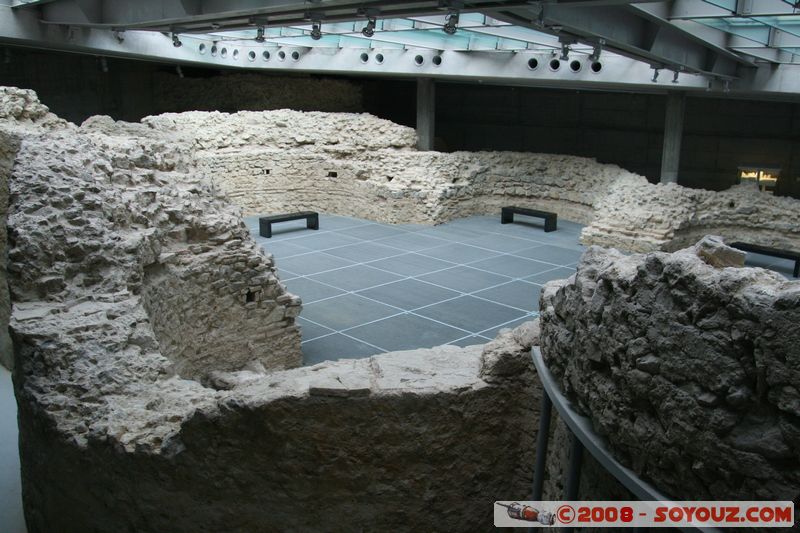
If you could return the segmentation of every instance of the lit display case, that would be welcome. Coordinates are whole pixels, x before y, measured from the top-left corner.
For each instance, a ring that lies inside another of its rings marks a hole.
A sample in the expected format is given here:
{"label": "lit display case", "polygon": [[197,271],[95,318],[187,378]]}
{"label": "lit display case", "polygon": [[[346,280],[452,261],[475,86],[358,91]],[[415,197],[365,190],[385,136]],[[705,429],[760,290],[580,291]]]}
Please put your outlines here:
{"label": "lit display case", "polygon": [[749,165],[751,166],[738,166],[738,178],[737,183],[752,183],[757,186],[758,190],[772,194],[774,192],[777,181],[780,175],[781,169],[773,167],[759,166]]}

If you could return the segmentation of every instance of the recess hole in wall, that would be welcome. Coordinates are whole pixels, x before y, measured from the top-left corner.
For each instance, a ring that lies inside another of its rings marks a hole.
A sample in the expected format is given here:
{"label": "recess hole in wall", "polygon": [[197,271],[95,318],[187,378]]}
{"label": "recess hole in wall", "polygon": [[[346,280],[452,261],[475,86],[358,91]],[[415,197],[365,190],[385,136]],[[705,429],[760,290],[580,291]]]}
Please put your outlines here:
{"label": "recess hole in wall", "polygon": [[256,302],[257,292],[252,291],[248,290],[245,296],[245,302],[247,303]]}
{"label": "recess hole in wall", "polygon": [[265,51],[262,53],[262,57],[264,61],[268,61],[270,59],[271,55],[269,51]]}
{"label": "recess hole in wall", "polygon": [[574,72],[576,73],[580,71],[582,66],[579,60],[574,60],[570,62],[570,69]]}
{"label": "recess hole in wall", "polygon": [[729,208],[735,208],[735,203],[734,201],[730,201],[728,205]]}
{"label": "recess hole in wall", "polygon": [[538,67],[539,63],[537,59],[535,58],[530,58],[527,63],[527,65],[530,70],[534,70]]}
{"label": "recess hole in wall", "polygon": [[387,176],[386,178],[388,182],[390,182],[395,178],[392,176]]}
{"label": "recess hole in wall", "polygon": [[433,65],[437,66],[441,65],[442,61],[442,57],[439,55],[437,55],[432,58]]}
{"label": "recess hole in wall", "polygon": [[414,59],[414,60],[417,65],[421,65],[424,63],[424,59],[423,56],[419,55],[416,55]]}
{"label": "recess hole in wall", "polygon": [[599,73],[602,69],[602,63],[598,61],[596,61],[592,63],[590,67],[593,73]]}
{"label": "recess hole in wall", "polygon": [[198,48],[200,54],[205,54],[206,50],[206,45],[203,43],[201,43]]}
{"label": "recess hole in wall", "polygon": [[284,51],[280,51],[279,50],[278,55],[279,60],[283,61],[285,59],[286,55]]}
{"label": "recess hole in wall", "polygon": [[382,64],[384,62],[384,58],[383,54],[380,54],[380,53],[375,56],[375,59],[378,64]]}
{"label": "recess hole in wall", "polygon": [[223,58],[226,58],[228,53],[227,48],[223,47],[220,52],[220,56]]}
{"label": "recess hole in wall", "polygon": [[215,46],[212,46],[210,52],[212,56],[216,56],[217,54],[217,46],[213,45]]}
{"label": "recess hole in wall", "polygon": [[269,175],[271,171],[270,169],[262,169],[263,174],[265,175]]}
{"label": "recess hole in wall", "polygon": [[248,57],[251,62],[255,60],[256,56],[256,54],[254,51],[250,51],[249,53],[248,51]]}
{"label": "recess hole in wall", "polygon": [[331,178],[335,178],[338,177],[338,173],[334,171],[330,171],[327,173],[327,177]]}
{"label": "recess hole in wall", "polygon": [[360,59],[362,63],[367,63],[369,59],[369,55],[366,53],[361,53],[360,55]]}
{"label": "recess hole in wall", "polygon": [[561,64],[559,60],[557,59],[553,59],[549,62],[549,66],[551,70],[556,71],[560,68]]}

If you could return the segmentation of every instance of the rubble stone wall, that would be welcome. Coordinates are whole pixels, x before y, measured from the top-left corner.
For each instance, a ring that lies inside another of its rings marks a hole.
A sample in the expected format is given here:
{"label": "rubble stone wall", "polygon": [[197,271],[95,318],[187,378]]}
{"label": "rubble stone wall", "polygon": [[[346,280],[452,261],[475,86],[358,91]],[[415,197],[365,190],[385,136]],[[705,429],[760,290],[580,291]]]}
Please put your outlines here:
{"label": "rubble stone wall", "polygon": [[670,254],[661,252],[626,256],[617,251],[591,247],[584,255],[573,278],[548,284],[542,294],[541,347],[547,365],[560,381],[562,389],[593,422],[596,430],[608,439],[617,458],[666,493],[680,499],[707,500],[793,500],[800,491],[800,423],[800,338],[796,326],[800,317],[800,283],[787,281],[780,275],[762,269],[740,268],[744,254],[708,237],[694,247]]}
{"label": "rubble stone wall", "polygon": [[[26,517],[31,531],[70,530],[225,531],[339,531],[343,529],[470,531],[492,527],[492,503],[497,497],[522,498],[530,494],[537,405],[528,355],[514,341],[502,341],[493,351],[494,362],[484,363],[483,347],[445,347],[341,361],[268,374],[243,371],[217,377],[226,390],[205,389],[174,377],[154,384],[140,383],[140,394],[129,394],[112,421],[129,426],[120,439],[111,427],[100,435],[90,430],[88,439],[79,445],[51,424],[30,402],[21,404],[21,441]],[[139,441],[148,430],[144,417],[168,429],[163,441],[148,446]],[[502,368],[514,367],[517,375],[504,375]]]}
{"label": "rubble stone wall", "polygon": [[283,110],[259,113],[193,113],[167,114],[143,120],[151,135],[171,134],[182,137],[200,172],[210,176],[248,215],[305,209],[362,217],[389,223],[438,223],[475,214],[496,215],[501,207],[514,204],[557,212],[560,217],[586,224],[580,241],[634,251],[673,250],[691,244],[707,233],[719,234],[730,240],[756,243],[783,248],[800,249],[800,200],[762,194],[744,185],[721,192],[685,188],[678,185],[650,184],[644,177],[588,158],[564,155],[505,152],[420,152],[415,149],[415,131],[365,114],[306,113]]}
{"label": "rubble stone wall", "polygon": [[742,184],[720,192],[687,188],[674,184],[667,185],[632,182],[628,179],[622,179],[613,184],[604,198],[597,202],[594,220],[582,231],[581,242],[632,251],[643,252],[659,250],[674,251],[693,244],[707,234],[720,235],[730,242],[744,242],[785,249],[800,250],[800,200],[787,197],[776,197],[759,191],[751,184]]}
{"label": "rubble stone wall", "polygon": [[19,145],[18,138],[0,130],[0,365],[13,369],[13,348],[8,330],[11,307],[7,271],[8,240],[7,233],[8,191],[8,182]]}
{"label": "rubble stone wall", "polygon": [[299,336],[294,321],[300,302],[283,289],[271,259],[256,247],[236,208],[225,202],[214,184],[195,172],[186,140],[141,124],[120,124],[98,116],[80,128],[64,123],[48,129],[34,123],[23,126],[8,118],[0,127],[20,141],[10,179],[9,268],[13,302],[11,325],[16,361],[14,380],[19,412],[23,496],[27,523],[31,531],[152,530],[187,531],[318,530],[365,529],[478,530],[491,527],[493,500],[499,497],[523,499],[530,494],[539,395],[529,353],[535,332],[522,327],[485,346],[435,348],[284,370],[275,369],[299,364]]}

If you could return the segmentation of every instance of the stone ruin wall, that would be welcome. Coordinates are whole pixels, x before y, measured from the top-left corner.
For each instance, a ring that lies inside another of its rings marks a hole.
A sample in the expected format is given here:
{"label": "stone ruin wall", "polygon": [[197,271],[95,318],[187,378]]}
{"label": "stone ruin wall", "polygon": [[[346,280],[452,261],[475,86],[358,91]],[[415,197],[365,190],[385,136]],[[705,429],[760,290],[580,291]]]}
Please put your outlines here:
{"label": "stone ruin wall", "polygon": [[[455,531],[482,529],[491,524],[491,500],[526,498],[529,493],[541,391],[527,353],[536,340],[531,324],[503,334],[485,347],[442,347],[274,372],[247,346],[219,353],[225,338],[238,343],[237,320],[257,315],[254,341],[281,338],[296,346],[298,301],[283,291],[269,257],[257,251],[236,211],[220,198],[214,173],[210,182],[195,174],[192,159],[212,149],[182,135],[181,116],[154,117],[141,124],[124,124],[97,117],[78,129],[45,115],[37,125],[14,119],[2,129],[21,142],[11,180],[9,273],[15,302],[11,322],[17,360],[15,384],[19,407],[24,500],[30,530],[113,528],[156,530],[251,530],[265,523],[278,529],[338,529],[340,522],[320,525],[319,516],[307,513],[307,502],[325,502],[327,516],[345,517],[357,527],[429,529],[434,526]],[[622,458],[665,491],[684,495],[684,477],[694,497],[788,497],[797,486],[796,451],[796,338],[784,335],[796,321],[798,289],[777,276],[752,269],[711,269],[690,253],[626,257],[592,248],[573,280],[549,286],[543,295],[544,352],[566,389],[596,421]],[[545,497],[559,498],[566,459],[566,431],[555,418]],[[593,460],[587,460],[580,497],[627,497]],[[550,201],[590,213],[591,195],[580,189],[558,197],[560,189],[552,186]],[[234,324],[197,343],[194,337],[221,325],[213,321],[220,308],[232,314]],[[498,189],[525,196],[531,192],[512,179]],[[663,402],[645,407],[643,395],[654,391]],[[394,155],[416,157],[409,144],[399,144]],[[477,178],[481,173],[465,166],[444,165]],[[207,290],[222,278],[226,283],[213,299]],[[651,411],[678,422],[664,428]],[[282,334],[264,335],[274,322],[284,328]],[[6,90],[5,100],[32,96]],[[765,414],[776,426],[763,426],[756,416]],[[542,164],[564,156],[530,157]],[[287,353],[286,345],[275,345],[272,355]],[[447,203],[434,215],[451,216]],[[647,301],[663,307],[645,312]],[[501,203],[506,195],[483,197]],[[599,403],[609,393],[614,405]],[[192,331],[182,343],[179,330]]]}
{"label": "stone ruin wall", "polygon": [[707,234],[719,235],[732,242],[738,241],[785,249],[800,250],[800,200],[788,197],[778,197],[758,192],[752,184],[738,185],[724,191],[712,191],[682,187],[676,184],[658,185],[620,180],[611,187],[607,195],[597,203],[594,221],[583,231],[581,239],[585,244],[593,244],[639,252],[660,250],[673,251],[691,245]]}
{"label": "stone ruin wall", "polygon": [[606,437],[618,459],[667,494],[683,500],[795,500],[800,492],[800,391],[800,338],[796,326],[800,317],[800,284],[763,269],[740,268],[745,254],[724,246],[719,238],[706,238],[695,246],[672,254],[659,252],[626,256],[617,251],[591,247],[583,257],[573,278],[547,284],[542,296],[541,347],[546,363],[560,382],[563,391],[593,422],[597,432]]}
{"label": "stone ruin wall", "polygon": [[[339,530],[344,515],[354,527],[393,529],[410,527],[459,531],[489,528],[494,498],[525,498],[529,494],[540,396],[528,353],[536,335],[530,324],[505,333],[485,347],[442,347],[277,371],[274,367],[299,365],[299,336],[294,321],[300,302],[282,289],[270,258],[256,248],[235,208],[224,202],[213,184],[191,173],[182,141],[151,134],[146,126],[121,124],[110,136],[104,118],[83,129],[59,122],[50,128],[5,117],[0,129],[19,143],[10,180],[9,273],[13,304],[11,324],[16,360],[14,380],[18,405],[24,506],[30,531],[116,529],[188,531],[249,530],[270,527],[279,530]],[[28,108],[37,102],[30,92],[6,90],[3,99],[21,99]],[[308,511],[308,502],[322,502],[330,523]]]}
{"label": "stone ruin wall", "polygon": [[800,250],[800,200],[761,194],[745,185],[720,192],[649,183],[645,178],[618,167],[575,156],[505,152],[420,152],[415,149],[416,138],[414,130],[363,114],[305,113],[281,110],[268,112],[167,114],[144,119],[152,135],[162,131],[181,136],[194,155],[198,170],[212,178],[248,214],[309,209],[393,223],[439,223],[471,215],[496,215],[501,206],[516,204],[558,212],[560,217],[586,224],[580,240],[585,244],[600,244],[630,251],[675,250],[713,232],[731,240]]}
{"label": "stone ruin wall", "polygon": [[[29,131],[14,127],[4,129],[21,140],[10,182],[11,195],[9,268],[13,302],[26,314],[57,313],[79,303],[91,311],[92,301],[132,299],[147,310],[162,348],[180,371],[184,366],[193,377],[202,372],[202,362],[218,344],[214,336],[230,337],[228,345],[243,358],[251,356],[267,368],[284,368],[300,365],[299,328],[293,323],[301,304],[279,284],[271,257],[264,256],[252,241],[236,209],[225,203],[207,182],[187,174],[183,154],[172,150],[169,140],[145,143],[141,139],[84,133],[70,124],[49,130]],[[194,332],[188,347],[174,348],[184,331]],[[246,326],[259,323],[260,328],[247,331]],[[201,334],[213,324],[214,333]],[[161,296],[156,304],[153,295]]]}
{"label": "stone ruin wall", "polygon": [[8,330],[11,308],[10,296],[7,281],[7,268],[5,259],[8,253],[7,223],[8,201],[8,182],[16,153],[19,147],[17,138],[4,132],[0,131],[0,258],[4,258],[0,262],[0,365],[13,370],[13,348]]}

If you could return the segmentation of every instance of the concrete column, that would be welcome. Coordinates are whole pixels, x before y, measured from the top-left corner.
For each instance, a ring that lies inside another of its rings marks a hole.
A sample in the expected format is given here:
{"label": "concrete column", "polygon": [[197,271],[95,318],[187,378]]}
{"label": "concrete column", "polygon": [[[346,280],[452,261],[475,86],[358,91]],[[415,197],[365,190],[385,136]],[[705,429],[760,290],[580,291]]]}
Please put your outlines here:
{"label": "concrete column", "polygon": [[661,174],[660,183],[677,183],[679,166],[686,97],[685,93],[681,92],[669,92],[667,96],[662,156]]}
{"label": "concrete column", "polygon": [[435,87],[434,80],[430,78],[419,78],[417,81],[417,112],[416,129],[418,138],[417,149],[428,151],[434,149],[435,121]]}

